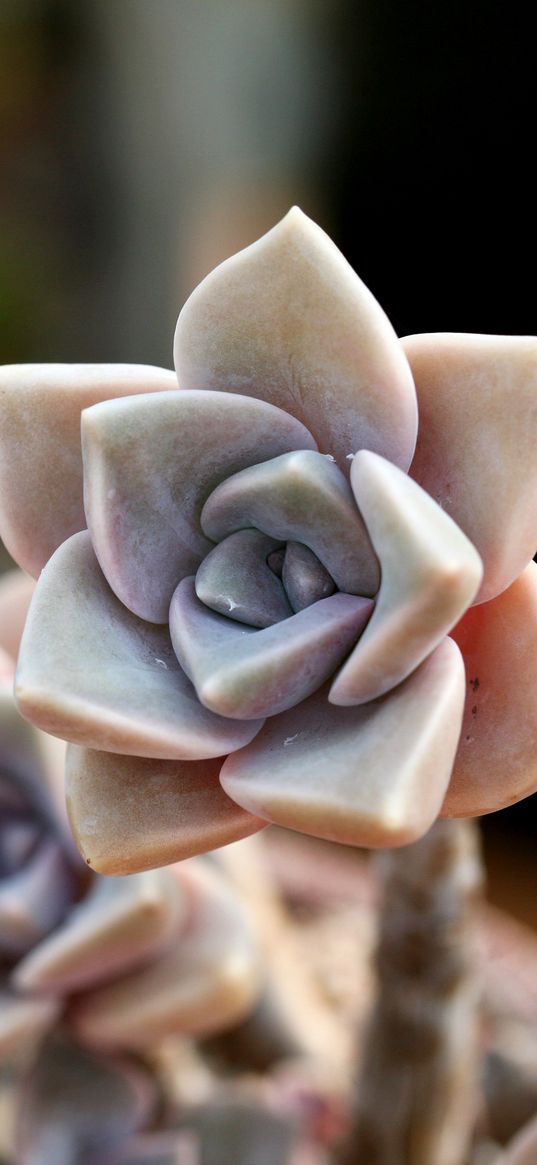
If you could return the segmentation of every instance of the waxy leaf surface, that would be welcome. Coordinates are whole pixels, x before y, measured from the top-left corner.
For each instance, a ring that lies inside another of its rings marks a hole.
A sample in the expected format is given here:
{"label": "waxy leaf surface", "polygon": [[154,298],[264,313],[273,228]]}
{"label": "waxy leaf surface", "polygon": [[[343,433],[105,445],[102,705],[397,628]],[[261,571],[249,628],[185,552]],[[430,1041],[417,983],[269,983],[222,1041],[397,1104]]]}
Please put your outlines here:
{"label": "waxy leaf surface", "polygon": [[415,390],[403,350],[384,312],[323,230],[295,207],[262,239],[217,267],[190,296],[179,317],[175,339],[175,361],[180,387],[188,389],[209,389],[244,393],[276,404],[301,420],[312,431],[321,452],[333,455],[344,470],[347,456],[362,447],[371,448],[408,469],[415,445],[417,418]]}
{"label": "waxy leaf surface", "polygon": [[377,698],[406,678],[430,653],[458,620],[475,595],[482,576],[482,566],[477,552],[459,528],[416,483],[391,464],[373,453],[363,450],[356,455],[352,465],[351,482],[381,565],[382,580],[373,615],[362,638],[332,686],[330,700],[338,704],[354,704]]}
{"label": "waxy leaf surface", "polygon": [[372,601],[345,594],[336,594],[309,607],[285,620],[262,630],[248,628],[206,608],[196,596],[192,579],[185,579],[175,591],[170,610],[170,631],[175,651],[183,667],[190,677],[203,704],[225,716],[246,719],[270,716],[293,706],[308,696],[329,677],[359,635],[371,612]]}
{"label": "waxy leaf surface", "polygon": [[71,746],[67,749],[66,788],[69,816],[77,843],[86,863],[101,874],[124,875],[169,864],[230,843],[257,831],[267,824],[242,809],[225,794],[218,780],[222,759],[195,761],[171,761],[122,756]]}
{"label": "waxy leaf surface", "polygon": [[337,708],[328,703],[325,688],[297,708],[269,719],[253,743],[225,761],[220,778],[227,793],[250,811],[286,827],[345,844],[371,846],[404,845],[425,833],[439,812],[448,782],[460,732],[464,699],[464,666],[455,642],[447,638],[406,681],[379,700],[355,708]]}
{"label": "waxy leaf surface", "polygon": [[527,796],[537,789],[537,598],[537,564],[531,562],[517,581],[493,601],[472,607],[452,632],[461,649],[466,665],[466,699],[463,726],[453,774],[443,811],[447,816],[474,816],[498,810]]}
{"label": "waxy leaf surface", "polygon": [[476,601],[488,600],[501,592],[520,574],[537,550],[537,338],[442,333],[407,337],[403,342],[413,370],[419,399],[420,423],[418,442],[410,473],[468,535],[484,561],[484,579]]}
{"label": "waxy leaf surface", "polygon": [[42,729],[78,744],[130,755],[188,759],[222,755],[250,740],[260,724],[224,720],[201,706],[172,649],[167,629],[144,622],[125,609],[107,585],[97,562],[87,532],[75,535],[58,550],[41,575],[30,610],[22,642],[17,673],[17,693],[20,710]]}
{"label": "waxy leaf surface", "polygon": [[158,623],[167,621],[169,603],[175,587],[183,577],[193,574],[212,545],[200,530],[199,517],[206,498],[223,479],[246,467],[294,449],[315,449],[315,443],[308,430],[294,418],[264,402],[233,394],[176,391],[127,401],[113,400],[87,410],[82,419],[86,516],[96,554],[111,588],[126,606],[141,617]]}
{"label": "waxy leaf surface", "polygon": [[23,364],[0,369],[0,534],[15,560],[35,578],[58,546],[72,534],[86,527],[83,502],[80,412],[97,401],[177,388],[173,372],[152,366],[120,364]]}

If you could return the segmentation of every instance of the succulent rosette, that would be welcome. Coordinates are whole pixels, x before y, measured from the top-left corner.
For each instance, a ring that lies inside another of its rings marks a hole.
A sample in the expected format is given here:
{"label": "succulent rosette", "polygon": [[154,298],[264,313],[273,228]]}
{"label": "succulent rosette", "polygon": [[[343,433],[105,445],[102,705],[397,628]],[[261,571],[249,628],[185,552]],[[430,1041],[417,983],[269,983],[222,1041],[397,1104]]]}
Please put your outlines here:
{"label": "succulent rosette", "polygon": [[537,341],[533,338],[438,334],[398,339],[383,311],[325,233],[295,208],[271,232],[212,272],[191,295],[179,317],[175,341],[176,378],[166,370],[125,366],[20,366],[2,372],[0,465],[1,531],[10,553],[39,579],[23,639],[16,686],[20,710],[38,726],[69,741],[66,790],[73,829],[88,865],[116,874],[160,865],[247,835],[270,821],[341,842],[371,846],[401,845],[423,835],[437,815],[476,815],[503,807],[537,787],[537,707],[532,693],[537,675],[536,511]]}

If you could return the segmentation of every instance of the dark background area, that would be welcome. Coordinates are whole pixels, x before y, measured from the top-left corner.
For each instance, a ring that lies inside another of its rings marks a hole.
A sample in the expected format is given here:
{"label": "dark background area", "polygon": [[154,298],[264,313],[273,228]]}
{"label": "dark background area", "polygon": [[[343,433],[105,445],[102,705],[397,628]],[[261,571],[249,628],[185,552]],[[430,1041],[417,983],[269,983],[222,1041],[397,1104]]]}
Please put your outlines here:
{"label": "dark background area", "polygon": [[[537,334],[534,154],[537,101],[534,40],[523,7],[457,0],[448,5],[396,0],[285,0],[79,0],[4,0],[0,14],[0,295],[2,360],[131,360],[169,365],[173,324],[184,296],[215,263],[261,234],[296,200],[325,226],[385,308],[398,332],[449,330]],[[532,887],[536,797],[488,819],[484,832],[493,894],[537,922]]]}

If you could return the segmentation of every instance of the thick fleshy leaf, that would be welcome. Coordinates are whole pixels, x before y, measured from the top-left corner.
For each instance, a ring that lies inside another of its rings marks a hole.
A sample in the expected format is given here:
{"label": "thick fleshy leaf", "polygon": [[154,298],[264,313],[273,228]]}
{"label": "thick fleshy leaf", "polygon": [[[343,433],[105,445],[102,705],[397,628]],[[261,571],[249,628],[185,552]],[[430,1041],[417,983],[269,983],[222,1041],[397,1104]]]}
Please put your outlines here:
{"label": "thick fleshy leaf", "polygon": [[66,788],[69,814],[76,841],[87,864],[102,874],[122,875],[169,864],[228,844],[259,830],[266,824],[246,812],[227,797],[219,784],[220,759],[197,762],[168,761],[122,756],[70,746],[67,751]]}
{"label": "thick fleshy leaf", "polygon": [[246,469],[222,482],[208,498],[201,515],[202,526],[208,537],[218,541],[233,531],[247,527],[255,527],[283,542],[291,540],[306,544],[316,555],[329,572],[340,590],[355,594],[371,596],[377,592],[379,580],[378,565],[366,530],[358,512],[347,480],[333,461],[316,452],[301,450]]}
{"label": "thick fleshy leaf", "polygon": [[309,426],[322,452],[333,454],[344,469],[346,456],[361,447],[374,449],[407,469],[412,456],[418,424],[414,385],[400,344],[381,308],[326,234],[295,206],[265,237],[216,268],[192,294],[179,315],[175,339],[175,363],[181,388],[242,392],[278,405]]}
{"label": "thick fleshy leaf", "polygon": [[217,393],[179,392],[107,402],[87,410],[82,417],[85,507],[96,555],[111,587],[126,606],[140,617],[156,622],[166,622],[171,595],[180,579],[193,573],[212,545],[202,534],[198,520],[206,498],[223,479],[246,467],[294,449],[315,449],[315,442],[306,428],[280,409],[244,396]]}
{"label": "thick fleshy leaf", "polygon": [[354,457],[351,473],[351,483],[381,565],[382,580],[373,615],[362,638],[332,686],[329,700],[342,705],[362,703],[379,697],[402,681],[427,657],[459,619],[474,597],[482,577],[482,564],[473,546],[455,524],[417,484],[390,463],[368,451],[363,450]]}
{"label": "thick fleshy leaf", "polygon": [[382,699],[354,708],[337,708],[328,703],[326,688],[295,709],[268,720],[254,742],[226,761],[220,775],[227,793],[250,811],[283,826],[341,843],[374,847],[404,845],[425,833],[440,810],[452,767],[460,729],[464,699],[464,667],[457,646],[447,638],[409,678]]}
{"label": "thick fleshy leaf", "polygon": [[136,967],[154,957],[168,945],[188,915],[190,908],[188,898],[169,871],[159,870],[136,875],[130,879],[122,878],[96,879],[86,897],[71,911],[63,925],[31,951],[17,966],[12,976],[12,982],[20,990],[57,993],[79,991],[91,984],[97,984],[124,970]]}
{"label": "thick fleshy leaf", "polygon": [[193,908],[191,921],[173,950],[149,966],[85,996],[78,1003],[70,1019],[83,1041],[104,1047],[141,1048],[175,1032],[207,1034],[233,1024],[251,1009],[259,991],[261,971],[258,953],[249,920],[235,894],[224,883],[221,872],[211,868],[201,859],[194,859],[194,864],[179,864],[176,876],[186,880],[193,894]]}
{"label": "thick fleshy leaf", "polygon": [[292,608],[295,613],[316,602],[333,594],[336,588],[333,579],[313,552],[308,547],[301,543],[289,541],[286,548],[282,571],[282,580]]}
{"label": "thick fleshy leaf", "polygon": [[35,1045],[52,1026],[58,1017],[61,1007],[60,1001],[51,999],[24,998],[8,990],[0,989],[0,1064],[7,1058]]}
{"label": "thick fleshy leaf", "polygon": [[519,575],[537,550],[537,408],[537,338],[527,337],[448,334],[414,335],[403,340],[415,377],[420,409],[419,438],[410,473],[460,526],[476,546],[484,562],[484,580],[476,601],[488,600],[501,592]]}
{"label": "thick fleshy leaf", "polygon": [[286,620],[262,630],[247,628],[209,610],[196,597],[193,579],[185,579],[179,585],[173,597],[170,609],[170,631],[175,652],[205,706],[228,717],[246,719],[273,715],[293,706],[316,690],[334,671],[362,630],[371,612],[372,601],[345,594],[336,594],[313,605]]}
{"label": "thick fleshy leaf", "polygon": [[60,547],[42,573],[31,606],[20,650],[16,691],[21,712],[43,730],[80,744],[130,755],[190,759],[222,755],[249,741],[259,726],[220,718],[201,706],[192,687],[176,661],[167,630],[142,621],[125,609],[107,585],[94,555],[87,531],[74,536]]}
{"label": "thick fleshy leaf", "polygon": [[156,1108],[157,1100],[155,1082],[141,1064],[102,1057],[65,1039],[47,1040],[20,1093],[16,1127],[17,1165],[71,1165],[104,1159],[113,1150],[119,1148],[126,1137],[145,1125]]}
{"label": "thick fleshy leaf", "polygon": [[255,529],[242,529],[221,541],[204,559],[197,572],[195,582],[196,593],[201,602],[218,613],[226,615],[236,621],[260,628],[264,628],[290,616],[292,611],[281,582],[269,566],[267,559],[278,547],[278,542]]}
{"label": "thick fleshy leaf", "polygon": [[537,790],[537,704],[535,698],[537,687],[537,564],[531,562],[516,582],[496,599],[469,610],[453,632],[465,659],[467,690],[463,726],[453,774],[443,811],[447,816],[472,816],[498,810],[527,796]]}
{"label": "thick fleshy leaf", "polygon": [[14,570],[6,573],[0,579],[0,648],[7,652],[12,658],[16,658],[28,609],[35,585],[34,580],[20,570]]}
{"label": "thick fleshy leaf", "polygon": [[85,527],[82,491],[82,462],[80,442],[80,415],[82,410],[97,402],[113,398],[176,388],[175,374],[167,370],[144,365],[112,364],[29,364],[3,367],[0,372],[0,533],[14,559],[35,578],[56,548],[69,536]]}
{"label": "thick fleshy leaf", "polygon": [[65,856],[56,841],[45,837],[22,868],[10,877],[3,879],[0,883],[0,952],[18,956],[26,952],[58,923],[64,914],[72,892],[72,888]]}

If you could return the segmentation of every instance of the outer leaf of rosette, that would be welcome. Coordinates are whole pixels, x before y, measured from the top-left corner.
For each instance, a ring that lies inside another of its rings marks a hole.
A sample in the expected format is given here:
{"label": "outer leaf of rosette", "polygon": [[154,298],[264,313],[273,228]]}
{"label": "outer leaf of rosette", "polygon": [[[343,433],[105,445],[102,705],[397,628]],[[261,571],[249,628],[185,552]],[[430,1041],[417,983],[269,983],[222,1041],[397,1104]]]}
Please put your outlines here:
{"label": "outer leaf of rosette", "polygon": [[464,698],[464,667],[460,652],[453,641],[446,638],[409,678],[379,700],[353,707],[337,707],[327,702],[327,689],[322,689],[299,706],[269,719],[253,743],[226,759],[220,778],[227,793],[247,810],[285,827],[342,843],[370,847],[387,847],[407,844],[427,832],[440,810],[451,772],[461,727]]}
{"label": "outer leaf of rosette", "polygon": [[161,760],[120,755],[71,746],[67,749],[66,792],[70,822],[76,842],[86,863],[102,875],[126,875],[173,863],[236,841],[264,827],[266,823],[246,812],[225,794],[219,782],[222,758],[194,761]]}
{"label": "outer leaf of rosette", "polygon": [[537,783],[537,564],[532,561],[513,584],[494,600],[471,607],[453,630],[453,635],[463,655],[466,669],[466,698],[463,725],[452,777],[442,812],[448,816],[473,816],[499,810],[535,792]]}
{"label": "outer leaf of rosette", "polygon": [[414,386],[403,350],[384,312],[324,231],[295,207],[275,227],[253,245],[219,265],[192,294],[179,315],[175,339],[175,362],[182,388],[243,392],[282,407],[309,427],[323,453],[333,454],[342,469],[348,468],[347,455],[367,446],[408,469],[416,440],[417,408]]}
{"label": "outer leaf of rosette", "polygon": [[420,420],[419,437],[410,473],[459,525],[478,549],[484,564],[484,577],[475,602],[488,601],[511,585],[537,551],[537,337],[439,333],[405,337],[403,343],[414,373],[419,402]]}
{"label": "outer leaf of rosette", "polygon": [[315,442],[306,428],[296,419],[273,405],[238,394],[178,391],[103,403],[87,410],[82,416],[82,433],[86,513],[93,544],[102,569],[113,591],[132,612],[154,623],[166,622],[171,595],[181,578],[193,574],[213,544],[201,531],[200,514],[206,498],[222,480],[242,469],[296,449],[316,449]]}
{"label": "outer leaf of rosette", "polygon": [[174,374],[168,370],[144,365],[114,364],[23,364],[3,367],[0,371],[0,533],[8,549],[19,564],[36,578],[53,552],[66,538],[85,527],[82,490],[82,462],[80,442],[80,415],[82,410],[102,400],[176,388]]}
{"label": "outer leaf of rosette", "polygon": [[75,535],[58,549],[40,576],[28,617],[19,654],[16,689],[21,712],[45,731],[91,748],[128,755],[190,760],[222,755],[248,742],[260,727],[260,722],[232,722],[203,708],[175,656],[167,629],[142,621],[124,607],[110,589],[95,558],[87,531]]}

